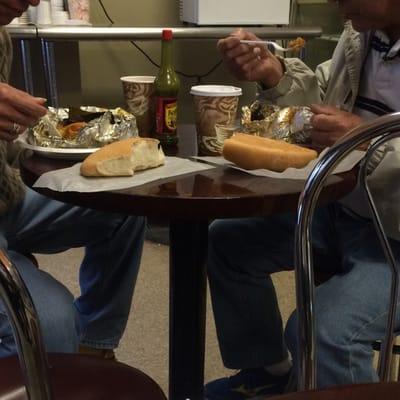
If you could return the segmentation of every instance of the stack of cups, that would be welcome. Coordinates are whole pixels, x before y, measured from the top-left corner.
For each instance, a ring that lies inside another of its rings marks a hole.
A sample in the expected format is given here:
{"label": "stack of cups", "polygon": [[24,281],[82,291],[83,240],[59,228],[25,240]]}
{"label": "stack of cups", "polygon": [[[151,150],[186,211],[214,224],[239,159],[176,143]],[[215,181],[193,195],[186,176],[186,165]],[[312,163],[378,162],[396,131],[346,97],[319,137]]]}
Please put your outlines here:
{"label": "stack of cups", "polygon": [[23,12],[19,18],[19,23],[22,24],[27,24],[31,21],[29,21],[29,16],[27,12],[25,12],[27,11]]}
{"label": "stack of cups", "polygon": [[51,0],[51,12],[52,20],[53,24],[58,25],[64,25],[68,19],[69,16],[67,11],[64,10],[64,1],[62,0]]}
{"label": "stack of cups", "polygon": [[51,8],[50,1],[48,0],[42,0],[37,7],[36,16],[36,23],[39,25],[49,25],[52,23],[51,12]]}
{"label": "stack of cups", "polygon": [[37,6],[34,6],[30,5],[27,10],[28,18],[30,23],[36,24],[37,22]]}

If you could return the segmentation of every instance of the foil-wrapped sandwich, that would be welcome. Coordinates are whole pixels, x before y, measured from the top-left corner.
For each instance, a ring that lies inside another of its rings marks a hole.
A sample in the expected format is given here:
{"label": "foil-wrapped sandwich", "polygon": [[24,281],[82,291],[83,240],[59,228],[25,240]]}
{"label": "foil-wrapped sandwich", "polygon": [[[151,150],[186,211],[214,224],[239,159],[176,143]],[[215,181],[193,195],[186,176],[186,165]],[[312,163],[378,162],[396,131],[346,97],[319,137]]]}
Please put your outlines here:
{"label": "foil-wrapped sandwich", "polygon": [[310,121],[313,114],[309,107],[302,106],[280,107],[273,105],[263,103],[257,100],[250,105],[242,107],[242,118],[241,122],[245,132],[268,138],[283,140],[289,143],[305,144],[310,142],[310,134],[312,127]]}
{"label": "foil-wrapped sandwich", "polygon": [[115,141],[131,137],[139,136],[136,124],[136,120],[134,116],[121,108],[108,110],[95,107],[67,108],[59,108],[57,109],[49,107],[48,113],[43,117],[39,121],[36,125],[29,130],[28,137],[28,142],[34,145],[43,147],[66,148],[96,148]]}

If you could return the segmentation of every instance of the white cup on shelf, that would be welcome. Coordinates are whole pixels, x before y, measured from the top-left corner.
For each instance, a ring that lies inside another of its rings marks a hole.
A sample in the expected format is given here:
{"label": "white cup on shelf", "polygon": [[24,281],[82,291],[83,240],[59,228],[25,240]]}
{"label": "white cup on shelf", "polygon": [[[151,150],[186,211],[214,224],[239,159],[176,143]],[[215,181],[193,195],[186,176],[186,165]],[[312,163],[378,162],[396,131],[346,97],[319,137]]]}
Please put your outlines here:
{"label": "white cup on shelf", "polygon": [[62,0],[51,0],[51,3],[52,11],[64,11],[64,1]]}
{"label": "white cup on shelf", "polygon": [[16,17],[8,24],[11,25],[18,25],[19,23],[19,19],[20,18]]}
{"label": "white cup on shelf", "polygon": [[37,6],[29,6],[27,10],[28,18],[30,23],[37,23]]}
{"label": "white cup on shelf", "polygon": [[68,19],[69,19],[69,15],[67,11],[52,11],[52,24],[55,25],[65,25]]}
{"label": "white cup on shelf", "polygon": [[37,7],[36,23],[39,25],[48,25],[52,24],[51,11],[51,6],[49,1],[47,0],[42,0]]}

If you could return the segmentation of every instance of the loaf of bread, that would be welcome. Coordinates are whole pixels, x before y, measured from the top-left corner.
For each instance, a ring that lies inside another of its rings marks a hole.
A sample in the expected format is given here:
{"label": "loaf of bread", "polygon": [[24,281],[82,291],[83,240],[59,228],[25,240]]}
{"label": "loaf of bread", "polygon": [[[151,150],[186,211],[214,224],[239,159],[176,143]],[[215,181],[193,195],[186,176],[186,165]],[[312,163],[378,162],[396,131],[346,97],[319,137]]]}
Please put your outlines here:
{"label": "loaf of bread", "polygon": [[281,172],[289,167],[300,168],[306,166],[309,162],[317,157],[317,152],[311,149],[288,143],[280,140],[276,140],[242,133],[236,133],[230,138],[224,141],[223,149],[222,153],[224,158],[245,169],[268,169],[274,171]]}
{"label": "loaf of bread", "polygon": [[135,171],[156,167],[164,164],[165,158],[163,151],[158,140],[149,138],[138,138],[136,137],[114,142],[105,146],[88,156],[81,165],[80,171],[83,176],[132,176]]}

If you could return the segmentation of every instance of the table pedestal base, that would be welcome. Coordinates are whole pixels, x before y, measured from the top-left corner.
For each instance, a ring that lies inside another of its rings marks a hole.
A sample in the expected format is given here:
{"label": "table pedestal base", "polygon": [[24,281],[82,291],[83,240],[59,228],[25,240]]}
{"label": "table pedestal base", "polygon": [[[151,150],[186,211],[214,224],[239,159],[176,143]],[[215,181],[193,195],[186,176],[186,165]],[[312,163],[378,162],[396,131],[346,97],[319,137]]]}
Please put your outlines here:
{"label": "table pedestal base", "polygon": [[207,253],[208,221],[171,221],[170,226],[170,325],[169,362],[169,400],[203,400],[204,368],[205,329],[206,297],[206,270],[205,266]]}

